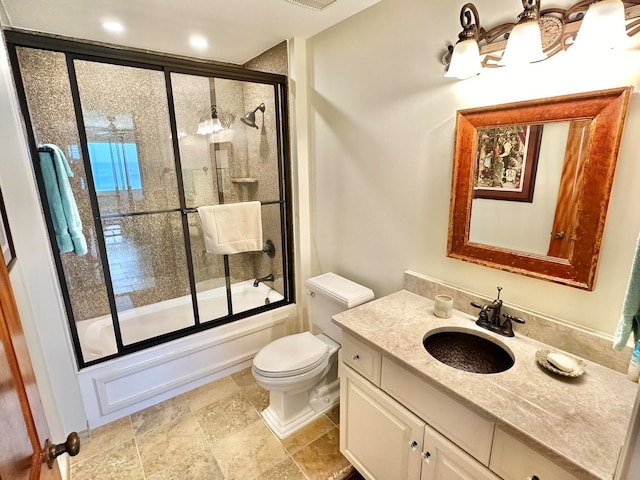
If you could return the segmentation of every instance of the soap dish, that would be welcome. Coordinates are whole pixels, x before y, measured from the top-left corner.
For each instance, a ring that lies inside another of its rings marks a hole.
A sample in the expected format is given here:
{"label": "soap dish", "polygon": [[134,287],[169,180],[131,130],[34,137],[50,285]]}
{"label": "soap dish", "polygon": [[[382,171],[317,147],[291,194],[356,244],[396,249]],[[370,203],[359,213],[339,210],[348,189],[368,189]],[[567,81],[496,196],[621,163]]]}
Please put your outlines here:
{"label": "soap dish", "polygon": [[577,377],[581,376],[584,372],[584,367],[587,365],[580,359],[572,356],[566,355],[570,358],[575,361],[576,365],[573,371],[569,372],[564,371],[557,368],[548,361],[547,356],[551,351],[547,349],[541,349],[536,352],[535,356],[538,363],[543,367],[559,375],[569,377]]}

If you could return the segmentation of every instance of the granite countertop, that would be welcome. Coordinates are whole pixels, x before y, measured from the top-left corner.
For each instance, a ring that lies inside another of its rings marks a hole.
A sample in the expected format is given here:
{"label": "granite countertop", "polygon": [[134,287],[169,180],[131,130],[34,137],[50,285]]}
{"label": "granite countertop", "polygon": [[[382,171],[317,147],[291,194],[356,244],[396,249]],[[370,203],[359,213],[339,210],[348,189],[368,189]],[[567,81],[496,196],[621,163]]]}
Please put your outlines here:
{"label": "granite countertop", "polygon": [[[586,360],[585,374],[576,378],[561,377],[537,365],[534,352],[542,348],[558,350],[518,334],[512,338],[499,336],[476,326],[474,317],[455,310],[451,318],[441,319],[433,315],[433,301],[407,291],[403,290],[333,316],[334,323],[376,349],[451,397],[489,420],[581,479],[588,480],[612,480],[621,448],[624,441],[638,385],[627,380],[625,375]],[[505,372],[486,375],[457,370],[440,362],[427,353],[422,343],[425,334],[432,329],[444,326],[461,327],[478,331],[511,350],[515,357],[515,365]]]}

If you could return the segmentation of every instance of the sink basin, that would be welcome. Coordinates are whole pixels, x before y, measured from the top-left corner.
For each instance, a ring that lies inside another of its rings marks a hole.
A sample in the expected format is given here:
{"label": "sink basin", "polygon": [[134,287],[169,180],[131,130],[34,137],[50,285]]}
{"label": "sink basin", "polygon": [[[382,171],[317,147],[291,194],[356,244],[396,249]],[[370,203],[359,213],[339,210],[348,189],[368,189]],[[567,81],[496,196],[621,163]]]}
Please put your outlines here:
{"label": "sink basin", "polygon": [[491,340],[477,334],[473,331],[467,330],[453,331],[449,329],[430,331],[423,340],[424,347],[429,354],[444,364],[463,371],[485,374],[497,373],[505,371],[512,367],[514,363],[513,355],[505,348]]}

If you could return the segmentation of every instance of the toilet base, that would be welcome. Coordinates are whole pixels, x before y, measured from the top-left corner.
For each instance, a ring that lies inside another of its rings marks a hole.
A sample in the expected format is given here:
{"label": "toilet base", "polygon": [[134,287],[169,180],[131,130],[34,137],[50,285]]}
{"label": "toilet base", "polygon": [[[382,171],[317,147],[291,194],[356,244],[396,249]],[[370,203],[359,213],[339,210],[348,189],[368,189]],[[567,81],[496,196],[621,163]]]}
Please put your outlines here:
{"label": "toilet base", "polygon": [[280,391],[270,391],[270,404],[261,414],[265,422],[278,438],[284,439],[315,420],[338,404],[340,391],[338,378],[334,381],[308,391],[291,395]]}

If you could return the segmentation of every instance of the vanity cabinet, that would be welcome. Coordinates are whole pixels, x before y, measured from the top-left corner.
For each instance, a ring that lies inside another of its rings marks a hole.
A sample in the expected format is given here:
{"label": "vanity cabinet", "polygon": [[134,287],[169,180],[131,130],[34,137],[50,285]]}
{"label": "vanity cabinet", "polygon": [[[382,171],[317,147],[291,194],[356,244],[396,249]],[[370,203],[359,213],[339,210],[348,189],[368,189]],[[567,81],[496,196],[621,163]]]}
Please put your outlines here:
{"label": "vanity cabinet", "polygon": [[341,451],[360,473],[370,480],[416,480],[420,478],[421,458],[423,439],[424,422],[381,391],[362,378],[348,367],[343,366],[340,381],[341,394],[340,423],[340,443]]}
{"label": "vanity cabinet", "polygon": [[343,332],[342,359],[340,366],[340,450],[364,477],[372,480],[580,480],[465,406],[455,401],[402,366],[382,355],[374,349]]}
{"label": "vanity cabinet", "polygon": [[369,480],[500,480],[488,468],[478,462],[388,395],[368,382],[350,368],[343,365],[341,375],[341,422],[340,439],[341,451],[350,462]]}

